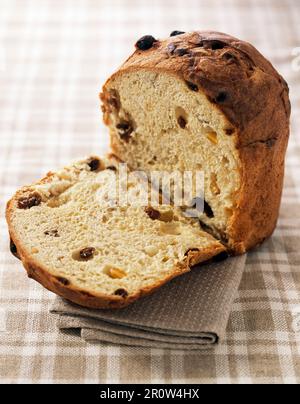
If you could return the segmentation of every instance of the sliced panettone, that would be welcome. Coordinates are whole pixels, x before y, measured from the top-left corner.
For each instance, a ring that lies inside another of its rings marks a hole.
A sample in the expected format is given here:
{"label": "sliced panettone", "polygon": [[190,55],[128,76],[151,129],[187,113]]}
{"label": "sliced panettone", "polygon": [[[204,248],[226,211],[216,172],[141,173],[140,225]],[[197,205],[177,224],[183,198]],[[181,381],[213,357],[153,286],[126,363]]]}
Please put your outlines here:
{"label": "sliced panettone", "polygon": [[[153,206],[136,206],[116,203],[114,189],[118,190],[118,165],[115,160],[99,159],[95,157],[75,164],[56,173],[52,173],[36,184],[22,188],[8,204],[7,213],[12,252],[21,259],[29,275],[48,289],[73,302],[86,307],[97,308],[117,308],[125,306],[142,296],[151,293],[168,281],[190,270],[191,266],[215,257],[219,259],[226,255],[224,246],[200,228],[198,221],[184,216],[180,209],[169,205]],[[141,193],[141,181],[133,175],[126,186],[132,201]]]}

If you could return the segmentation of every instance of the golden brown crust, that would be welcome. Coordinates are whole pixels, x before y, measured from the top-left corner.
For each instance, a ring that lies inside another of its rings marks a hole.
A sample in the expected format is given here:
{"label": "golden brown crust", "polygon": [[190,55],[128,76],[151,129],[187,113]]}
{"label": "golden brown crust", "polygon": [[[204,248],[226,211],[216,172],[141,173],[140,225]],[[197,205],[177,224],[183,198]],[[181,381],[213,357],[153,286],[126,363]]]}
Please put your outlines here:
{"label": "golden brown crust", "polygon": [[[17,232],[12,223],[12,219],[14,211],[17,207],[18,198],[24,194],[25,189],[18,191],[14,197],[8,202],[6,212],[6,218],[8,225],[10,237],[16,250],[14,254],[21,260],[27,272],[29,278],[34,279],[50,291],[74,303],[84,307],[98,309],[117,309],[125,307],[142,297],[151,294],[168,282],[174,278],[190,271],[192,266],[202,262],[207,261],[225,250],[223,246],[215,246],[215,248],[210,247],[199,251],[190,251],[182,262],[178,263],[171,274],[162,281],[141,290],[134,294],[125,297],[113,295],[107,295],[99,293],[95,293],[83,288],[79,288],[71,283],[71,281],[58,275],[54,275],[54,271],[50,268],[46,268],[24,249],[21,239],[18,237]],[[52,174],[48,175],[36,184],[42,184],[51,180]]]}
{"label": "golden brown crust", "polygon": [[283,136],[279,137],[276,141],[256,142],[240,149],[239,152],[242,165],[242,187],[238,204],[230,223],[227,232],[229,239],[230,246],[235,254],[241,254],[254,247],[261,244],[265,239],[271,236],[276,227],[279,214],[283,184],[285,156],[288,138],[289,129],[287,127]]}
{"label": "golden brown crust", "polygon": [[[221,111],[236,129],[236,147],[239,151],[241,170],[242,186],[236,210],[227,229],[228,244],[234,254],[240,254],[259,244],[272,234],[276,226],[280,205],[284,172],[284,161],[289,135],[289,122],[291,110],[288,85],[271,64],[250,44],[225,34],[214,32],[192,32],[155,42],[154,46],[147,51],[136,50],[104,87],[104,93],[111,79],[127,71],[142,69],[173,74],[202,90],[215,107]],[[118,154],[117,145],[112,143],[113,151]]]}

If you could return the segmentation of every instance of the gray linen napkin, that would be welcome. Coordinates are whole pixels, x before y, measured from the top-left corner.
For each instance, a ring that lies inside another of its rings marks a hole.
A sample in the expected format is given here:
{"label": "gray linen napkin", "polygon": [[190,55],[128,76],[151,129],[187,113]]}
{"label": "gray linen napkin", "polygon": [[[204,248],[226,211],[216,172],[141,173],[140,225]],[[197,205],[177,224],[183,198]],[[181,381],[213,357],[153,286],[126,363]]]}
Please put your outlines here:
{"label": "gray linen napkin", "polygon": [[212,263],[194,268],[191,272],[180,277],[167,284],[154,294],[141,300],[126,308],[119,310],[93,310],[83,308],[57,297],[52,307],[51,312],[59,315],[57,324],[60,329],[79,329],[83,339],[89,342],[104,342],[121,345],[188,350],[193,350],[216,345],[225,332],[233,301],[240,283],[246,260],[246,255],[238,257],[231,258],[219,263]]}

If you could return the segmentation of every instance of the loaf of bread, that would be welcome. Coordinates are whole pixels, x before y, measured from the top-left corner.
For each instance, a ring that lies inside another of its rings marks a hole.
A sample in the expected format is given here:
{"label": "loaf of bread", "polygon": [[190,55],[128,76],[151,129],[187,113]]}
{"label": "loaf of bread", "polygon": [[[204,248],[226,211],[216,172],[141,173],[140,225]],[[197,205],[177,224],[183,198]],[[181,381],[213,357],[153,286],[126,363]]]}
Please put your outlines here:
{"label": "loaf of bread", "polygon": [[[141,38],[136,45],[136,51],[106,83],[101,94],[105,123],[109,126],[113,156],[107,159],[92,158],[79,162],[56,173],[51,173],[38,183],[22,188],[8,204],[6,213],[11,239],[11,252],[21,259],[29,275],[50,290],[67,299],[82,306],[94,308],[120,308],[154,291],[169,280],[190,270],[191,266],[213,259],[220,260],[231,254],[241,254],[261,243],[273,233],[278,217],[283,183],[285,154],[289,136],[290,107],[288,85],[268,61],[251,45],[227,35],[213,32],[199,32],[185,33],[174,31],[167,40],[161,41],[149,36]],[[196,219],[187,216],[188,205],[178,206],[171,202],[164,203],[164,191],[149,190],[147,178],[143,180],[144,190],[141,186],[141,177],[133,174],[125,185],[120,181],[120,162],[127,162],[130,174],[137,170],[150,175],[153,171],[167,173],[204,172],[205,186],[204,208]],[[127,193],[133,202],[141,193],[146,192],[147,204],[120,203],[120,194]],[[149,192],[162,202],[157,208],[151,204]]]}
{"label": "loaf of bread", "polygon": [[[94,157],[75,164],[56,173],[52,173],[36,184],[22,188],[8,204],[6,213],[11,239],[11,251],[21,259],[30,277],[34,279],[51,291],[73,302],[86,307],[97,308],[119,308],[127,305],[142,296],[149,294],[168,281],[190,270],[191,266],[213,258],[220,259],[227,257],[224,246],[200,228],[198,221],[185,217],[179,208],[163,204],[156,208],[152,206],[134,206],[134,204],[116,204],[115,196],[120,188],[117,175],[119,167],[115,159],[101,159]],[[135,176],[130,176],[130,180],[122,185],[122,192],[127,191],[133,201],[141,192],[141,180]],[[146,192],[150,192],[147,184]]]}
{"label": "loaf of bread", "polygon": [[170,171],[204,171],[206,210],[199,216],[204,228],[224,243],[233,254],[240,254],[261,243],[272,234],[278,218],[284,173],[284,163],[289,134],[290,107],[288,86],[270,63],[250,44],[224,34],[213,32],[201,32],[183,33],[175,30],[167,40],[157,40],[151,36],[142,37],[137,43],[135,52],[106,83],[101,94],[105,122],[110,128],[112,150],[119,159],[128,163],[132,169]]}

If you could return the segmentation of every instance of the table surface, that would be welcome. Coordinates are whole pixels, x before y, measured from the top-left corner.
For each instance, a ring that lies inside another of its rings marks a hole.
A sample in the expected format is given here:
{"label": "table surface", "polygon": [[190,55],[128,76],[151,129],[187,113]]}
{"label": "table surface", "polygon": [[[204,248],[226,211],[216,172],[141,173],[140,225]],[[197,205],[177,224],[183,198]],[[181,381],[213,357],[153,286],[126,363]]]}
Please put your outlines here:
{"label": "table surface", "polygon": [[[299,161],[300,149],[300,62],[296,55],[300,53],[300,0],[151,0],[73,0],[0,0],[0,212],[0,383],[7,383],[110,383],[165,383],[300,383],[300,251],[300,165]],[[287,172],[280,219],[274,236],[258,250],[248,255],[246,270],[232,311],[225,339],[214,351],[187,352],[87,344],[80,339],[76,332],[62,333],[57,331],[54,318],[48,311],[54,296],[26,277],[20,263],[11,256],[8,250],[8,235],[4,217],[5,203],[18,187],[38,179],[47,171],[88,155],[105,153],[108,146],[107,132],[100,120],[98,93],[105,79],[131,51],[137,38],[149,33],[159,37],[167,36],[173,29],[213,29],[229,33],[252,42],[271,60],[290,83],[293,108],[292,133],[287,160]]]}

